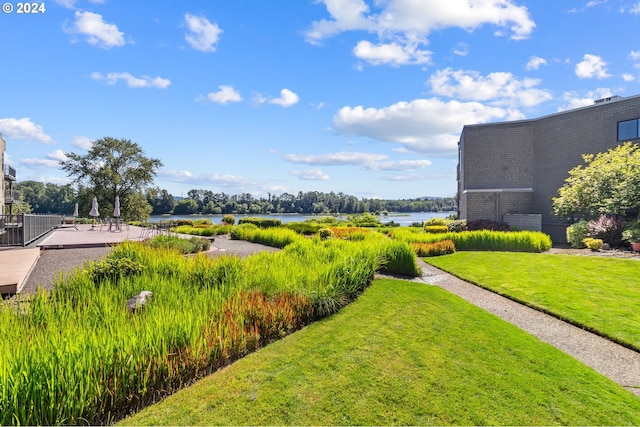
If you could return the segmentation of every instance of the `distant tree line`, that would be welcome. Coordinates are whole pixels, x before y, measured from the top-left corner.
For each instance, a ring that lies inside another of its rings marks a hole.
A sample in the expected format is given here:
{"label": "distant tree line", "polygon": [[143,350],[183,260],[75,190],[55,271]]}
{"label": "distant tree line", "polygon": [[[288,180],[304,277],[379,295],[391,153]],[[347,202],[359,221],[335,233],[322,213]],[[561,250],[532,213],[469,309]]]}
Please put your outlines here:
{"label": "distant tree line", "polygon": [[[264,214],[275,213],[324,214],[354,214],[368,212],[374,213],[391,212],[434,212],[453,211],[457,209],[455,198],[423,198],[392,200],[358,198],[339,192],[326,193],[313,191],[294,194],[284,193],[278,195],[270,194],[266,197],[255,197],[248,193],[229,195],[225,193],[215,193],[209,190],[193,189],[189,191],[186,198],[177,198],[166,190],[152,187],[147,189],[145,193],[147,203],[152,207],[151,215],[172,214],[178,215],[201,214]],[[73,212],[75,203],[80,201],[80,215],[85,217],[90,205],[90,199],[69,184],[63,185],[33,181],[23,181],[16,185],[24,211],[36,213],[52,213],[70,216]]]}
{"label": "distant tree line", "polygon": [[270,194],[266,197],[255,197],[247,192],[239,195],[229,195],[225,193],[215,193],[209,190],[193,189],[187,193],[187,197],[179,200],[164,189],[155,188],[147,190],[147,199],[153,208],[152,215],[171,213],[177,215],[200,214],[259,214],[282,213],[317,214],[333,214],[337,213],[352,214],[368,212],[420,212],[424,211],[433,212],[452,211],[457,209],[455,198],[423,198],[394,200],[370,199],[359,199],[353,196],[338,192],[325,193],[316,191],[300,192],[296,194],[284,193],[278,195]]}

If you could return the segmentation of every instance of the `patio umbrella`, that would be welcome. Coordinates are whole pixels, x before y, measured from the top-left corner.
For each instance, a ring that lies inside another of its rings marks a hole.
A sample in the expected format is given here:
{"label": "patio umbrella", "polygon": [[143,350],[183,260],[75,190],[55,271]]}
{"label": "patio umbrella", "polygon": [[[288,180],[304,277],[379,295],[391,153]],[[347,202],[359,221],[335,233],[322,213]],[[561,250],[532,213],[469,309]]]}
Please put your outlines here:
{"label": "patio umbrella", "polygon": [[99,216],[98,206],[98,202],[95,196],[92,201],[92,206],[91,210],[89,214],[90,216],[94,217],[90,231],[91,230],[95,230],[95,218]]}
{"label": "patio umbrella", "polygon": [[78,204],[76,201],[74,211],[72,216],[74,217],[78,217],[79,216],[78,209]]}
{"label": "patio umbrella", "polygon": [[120,212],[120,204],[119,197],[120,196],[116,195],[114,205],[114,209],[113,216],[116,217],[120,217],[121,213]]}
{"label": "patio umbrella", "polygon": [[89,214],[90,216],[97,217],[100,215],[98,209],[98,203],[96,197],[94,197],[92,201],[92,206],[91,210]]}

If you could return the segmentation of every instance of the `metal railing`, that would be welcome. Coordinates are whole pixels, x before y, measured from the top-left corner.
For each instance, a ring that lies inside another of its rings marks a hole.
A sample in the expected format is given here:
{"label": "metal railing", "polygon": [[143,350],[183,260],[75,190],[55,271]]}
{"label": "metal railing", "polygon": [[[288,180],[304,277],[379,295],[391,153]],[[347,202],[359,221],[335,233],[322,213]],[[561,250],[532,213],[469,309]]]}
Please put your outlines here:
{"label": "metal railing", "polygon": [[15,214],[13,215],[0,215],[0,246],[26,246],[52,230],[60,226],[62,222],[62,215],[43,215],[21,214]]}
{"label": "metal railing", "polygon": [[5,203],[10,204],[17,203],[20,199],[20,194],[18,191],[12,190],[5,190],[4,195]]}
{"label": "metal railing", "polygon": [[6,164],[4,174],[6,179],[13,180],[15,181],[16,179],[16,169],[11,166],[7,165]]}

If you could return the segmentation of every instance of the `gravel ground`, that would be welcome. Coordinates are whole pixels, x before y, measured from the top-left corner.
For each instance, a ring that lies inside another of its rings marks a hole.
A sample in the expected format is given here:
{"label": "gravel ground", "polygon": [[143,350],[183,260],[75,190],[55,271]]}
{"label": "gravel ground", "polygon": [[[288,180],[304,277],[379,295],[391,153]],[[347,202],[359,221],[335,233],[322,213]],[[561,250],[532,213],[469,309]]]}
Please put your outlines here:
{"label": "gravel ground", "polygon": [[[423,276],[414,280],[440,287],[463,298],[473,304],[496,315],[557,348],[611,379],[640,397],[640,354],[603,338],[561,321],[555,318],[463,281],[420,260],[423,271]],[[60,273],[67,274],[89,261],[99,259],[108,254],[111,248],[97,248],[45,250],[32,271],[23,289],[23,293],[34,292],[37,287],[42,286],[49,289]],[[259,251],[278,251],[274,248],[243,241],[234,240],[217,236],[208,255],[215,256],[226,254],[246,256]],[[581,255],[595,255],[584,250]]]}

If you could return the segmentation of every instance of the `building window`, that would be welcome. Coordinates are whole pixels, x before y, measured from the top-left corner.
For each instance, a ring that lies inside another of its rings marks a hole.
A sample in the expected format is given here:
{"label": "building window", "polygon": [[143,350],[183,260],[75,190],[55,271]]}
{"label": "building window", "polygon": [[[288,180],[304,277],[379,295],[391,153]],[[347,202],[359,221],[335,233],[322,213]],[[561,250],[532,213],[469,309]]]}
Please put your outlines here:
{"label": "building window", "polygon": [[620,122],[618,122],[618,141],[625,141],[639,138],[639,133],[640,119],[631,120]]}

